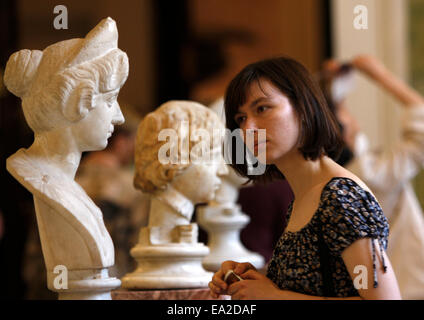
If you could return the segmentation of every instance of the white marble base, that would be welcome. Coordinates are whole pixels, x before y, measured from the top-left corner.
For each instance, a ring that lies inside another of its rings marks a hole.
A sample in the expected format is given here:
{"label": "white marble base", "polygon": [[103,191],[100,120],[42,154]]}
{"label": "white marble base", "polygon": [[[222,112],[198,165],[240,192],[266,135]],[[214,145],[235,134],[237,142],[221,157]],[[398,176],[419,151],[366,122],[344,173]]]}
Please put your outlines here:
{"label": "white marble base", "polygon": [[128,289],[151,289],[206,288],[211,280],[213,275],[211,272],[207,272],[202,266],[202,260],[209,252],[208,247],[200,243],[192,244],[175,243],[177,244],[156,245],[144,246],[138,245],[131,250],[131,254],[137,261],[138,265],[135,271],[126,275],[122,279],[122,287]]}
{"label": "white marble base", "polygon": [[59,293],[58,298],[58,300],[112,300],[111,294],[110,290],[106,292],[100,292],[96,293],[92,292],[63,292]]}
{"label": "white marble base", "polygon": [[197,222],[208,234],[208,246],[210,250],[210,254],[204,258],[203,263],[204,268],[211,271],[216,272],[224,261],[229,260],[240,262],[249,262],[258,269],[264,267],[264,258],[259,254],[247,250],[240,241],[240,232],[250,221],[250,217],[242,213],[239,206],[235,204],[228,205],[216,204],[198,208],[197,218]]}
{"label": "white marble base", "polygon": [[111,291],[120,287],[121,281],[114,277],[109,277],[107,268],[98,270],[94,269],[92,270],[86,270],[68,271],[67,288],[63,288],[61,289],[55,288],[54,279],[59,275],[49,271],[47,275],[48,287],[49,289],[58,293],[58,300],[111,300]]}

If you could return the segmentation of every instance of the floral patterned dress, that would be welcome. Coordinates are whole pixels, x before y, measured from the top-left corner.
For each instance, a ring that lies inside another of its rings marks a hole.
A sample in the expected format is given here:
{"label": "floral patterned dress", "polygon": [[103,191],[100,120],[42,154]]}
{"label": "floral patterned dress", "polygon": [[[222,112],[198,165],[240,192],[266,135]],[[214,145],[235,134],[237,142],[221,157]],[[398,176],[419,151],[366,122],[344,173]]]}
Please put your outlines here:
{"label": "floral patterned dress", "polygon": [[[363,238],[369,238],[372,244],[374,288],[378,286],[375,262],[375,245],[374,241],[378,241],[380,250],[387,250],[387,240],[389,232],[388,222],[379,204],[372,194],[362,188],[354,180],[343,177],[334,177],[323,188],[318,208],[307,225],[296,232],[285,231],[279,240],[277,244],[267,270],[267,276],[282,289],[315,296],[342,297],[360,296],[355,288],[341,256],[343,250],[357,240]],[[287,220],[288,225],[292,209],[292,202],[288,209]],[[383,259],[383,267],[386,272],[386,265]]]}

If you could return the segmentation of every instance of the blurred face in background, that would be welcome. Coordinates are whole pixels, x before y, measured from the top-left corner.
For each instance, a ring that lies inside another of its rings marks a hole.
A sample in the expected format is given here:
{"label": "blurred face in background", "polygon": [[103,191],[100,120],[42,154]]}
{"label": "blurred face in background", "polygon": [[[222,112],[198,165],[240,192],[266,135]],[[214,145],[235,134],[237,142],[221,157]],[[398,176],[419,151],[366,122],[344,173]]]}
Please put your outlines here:
{"label": "blurred face in background", "polygon": [[327,97],[330,101],[326,100],[334,107],[331,108],[335,114],[340,125],[341,123],[344,143],[353,152],[355,149],[355,140],[360,128],[358,122],[346,106],[346,98],[350,92],[354,89],[355,83],[354,83],[352,66],[348,64],[341,64],[340,62],[333,59],[329,59],[324,62],[323,67],[323,72],[328,79],[322,88],[325,92]]}
{"label": "blurred face in background", "polygon": [[346,106],[344,100],[337,105],[336,112],[336,116],[338,120],[343,127],[343,140],[350,150],[355,150],[355,141],[356,137],[360,130],[359,125],[357,121]]}
{"label": "blurred face in background", "polygon": [[112,149],[114,154],[119,158],[121,165],[129,165],[134,160],[135,142],[135,132],[118,131],[113,137],[111,144]]}

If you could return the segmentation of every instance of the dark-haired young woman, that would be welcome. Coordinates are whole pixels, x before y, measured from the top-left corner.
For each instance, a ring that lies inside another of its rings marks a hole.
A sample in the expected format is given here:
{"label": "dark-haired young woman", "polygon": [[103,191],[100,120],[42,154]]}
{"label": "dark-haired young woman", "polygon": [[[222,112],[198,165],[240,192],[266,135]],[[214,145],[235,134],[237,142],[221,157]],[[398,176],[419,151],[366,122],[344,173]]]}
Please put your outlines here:
{"label": "dark-haired young woman", "polygon": [[[209,284],[212,296],[217,297],[221,294],[231,295],[233,299],[401,299],[398,284],[389,260],[385,252],[389,229],[386,217],[374,195],[360,179],[334,161],[340,152],[342,142],[338,126],[326,103],[322,93],[307,71],[300,63],[288,58],[281,57],[257,62],[247,66],[233,79],[227,90],[225,98],[226,126],[231,130],[241,129],[243,133],[250,130],[266,129],[266,139],[258,140],[256,134],[254,144],[249,151],[259,158],[266,159],[266,172],[262,175],[248,175],[247,162],[237,164],[236,154],[232,154],[232,166],[238,173],[255,181],[286,178],[294,193],[294,200],[290,205],[287,217],[287,226],[276,246],[265,277],[249,263],[224,262]],[[229,285],[224,281],[224,276],[230,268],[244,280]]]}

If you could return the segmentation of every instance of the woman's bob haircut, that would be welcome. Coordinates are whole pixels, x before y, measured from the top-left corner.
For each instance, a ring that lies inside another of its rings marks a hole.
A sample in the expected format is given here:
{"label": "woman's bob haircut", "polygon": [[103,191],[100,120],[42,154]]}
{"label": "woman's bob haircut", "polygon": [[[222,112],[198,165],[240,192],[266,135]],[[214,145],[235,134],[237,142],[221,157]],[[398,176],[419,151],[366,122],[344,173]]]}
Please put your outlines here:
{"label": "woman's bob haircut", "polygon": [[[325,155],[335,160],[339,157],[343,144],[341,133],[334,115],[329,109],[321,89],[304,66],[298,62],[288,57],[278,57],[260,61],[250,64],[240,71],[230,83],[226,91],[224,102],[227,128],[232,132],[239,128],[234,118],[240,108],[246,101],[251,84],[256,82],[260,85],[260,80],[266,79],[288,97],[298,117],[300,126],[299,145],[298,149],[306,160],[315,160]],[[284,175],[279,171],[275,165],[267,165],[263,175],[248,175],[246,156],[242,164],[236,163],[236,150],[232,151],[228,156],[232,167],[240,176],[247,177],[251,181],[265,182],[277,179],[284,179]],[[226,142],[231,144],[232,140]]]}

